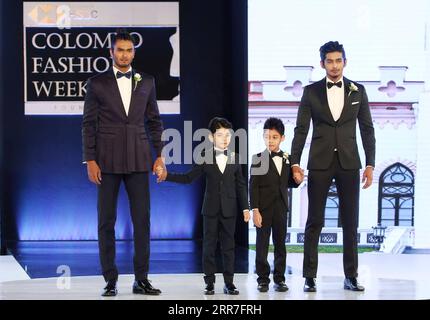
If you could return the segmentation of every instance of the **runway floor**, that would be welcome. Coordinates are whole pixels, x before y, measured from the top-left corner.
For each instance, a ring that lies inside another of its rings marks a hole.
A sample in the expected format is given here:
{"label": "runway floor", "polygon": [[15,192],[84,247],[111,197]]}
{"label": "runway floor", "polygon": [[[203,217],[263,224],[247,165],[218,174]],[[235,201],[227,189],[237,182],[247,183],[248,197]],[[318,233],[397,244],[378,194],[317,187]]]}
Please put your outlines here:
{"label": "runway floor", "polygon": [[104,298],[100,296],[101,290],[105,283],[101,276],[75,277],[69,279],[53,278],[6,282],[0,284],[0,298],[12,300],[18,299],[65,300],[233,300],[350,300],[405,300],[430,299],[429,283],[422,284],[412,280],[377,278],[366,281],[366,291],[359,293],[344,290],[342,284],[343,276],[322,276],[317,280],[318,292],[314,293],[304,293],[302,289],[303,281],[300,276],[287,276],[287,283],[290,289],[287,293],[274,292],[272,285],[268,293],[259,293],[256,288],[256,276],[252,274],[239,274],[235,276],[235,283],[240,292],[237,296],[226,295],[222,291],[223,285],[221,281],[216,283],[216,293],[212,296],[203,295],[203,283],[201,274],[159,274],[151,276],[152,285],[162,290],[162,295],[158,296],[135,295],[131,291],[131,287],[134,277],[130,275],[123,275],[119,277],[118,288],[119,292],[118,296],[111,298]]}
{"label": "runway floor", "polygon": [[[430,299],[430,280],[428,276],[428,268],[430,264],[430,254],[411,254],[391,255],[376,253],[364,253],[359,255],[359,282],[367,288],[362,294],[343,290],[342,254],[320,254],[317,283],[318,293],[304,293],[301,273],[303,254],[288,254],[287,261],[291,274],[287,274],[286,282],[290,289],[287,293],[275,292],[271,284],[269,292],[263,293],[258,292],[254,267],[255,251],[248,251],[249,262],[248,269],[235,275],[235,283],[240,291],[239,296],[229,296],[222,293],[222,275],[217,273],[216,292],[214,296],[207,296],[203,294],[204,285],[201,272],[181,272],[167,273],[155,272],[150,275],[150,279],[155,287],[159,288],[164,292],[159,296],[149,296],[135,295],[131,293],[131,286],[134,278],[132,274],[128,273],[121,275],[118,282],[119,296],[112,298],[102,298],[100,294],[104,284],[103,278],[93,270],[93,275],[81,276],[71,271],[71,278],[66,275],[61,267],[59,273],[51,277],[35,278],[24,280],[21,266],[15,260],[15,273],[11,267],[13,263],[10,256],[0,257],[0,269],[5,271],[4,266],[8,264],[9,280],[4,272],[0,284],[0,299],[14,300],[19,299],[64,300],[169,300],[274,300],[405,300]],[[269,259],[274,259],[270,254]]]}

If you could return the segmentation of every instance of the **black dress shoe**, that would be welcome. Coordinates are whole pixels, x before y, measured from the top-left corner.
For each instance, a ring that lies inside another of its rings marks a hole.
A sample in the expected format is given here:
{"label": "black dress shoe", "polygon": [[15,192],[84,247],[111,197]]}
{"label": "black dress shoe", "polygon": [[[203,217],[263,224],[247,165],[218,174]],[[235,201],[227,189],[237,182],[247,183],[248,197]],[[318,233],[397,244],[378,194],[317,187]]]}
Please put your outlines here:
{"label": "black dress shoe", "polygon": [[344,283],[344,288],[345,290],[358,291],[364,291],[365,289],[363,286],[359,285],[356,278],[354,277],[352,278],[345,278]]}
{"label": "black dress shoe", "polygon": [[154,295],[159,295],[161,294],[161,290],[155,288],[150,284],[149,280],[145,279],[143,280],[135,280],[133,286],[133,293],[137,294]]}
{"label": "black dress shoe", "polygon": [[313,278],[306,278],[305,281],[304,288],[304,292],[315,292],[317,291],[316,286],[315,279]]}
{"label": "black dress shoe", "polygon": [[283,282],[275,283],[274,286],[274,290],[278,292],[285,292],[289,290],[288,286],[282,281]]}
{"label": "black dress shoe", "polygon": [[207,295],[214,295],[215,291],[214,290],[214,284],[212,283],[207,283],[205,289],[204,294]]}
{"label": "black dress shoe", "polygon": [[269,287],[268,283],[259,283],[257,288],[259,292],[267,292],[269,289]]}
{"label": "black dress shoe", "polygon": [[103,290],[102,296],[107,297],[109,297],[116,296],[118,292],[117,289],[117,281],[113,280],[109,280],[111,281],[108,281],[106,286]]}
{"label": "black dress shoe", "polygon": [[225,294],[234,295],[238,295],[239,293],[239,291],[238,291],[233,283],[228,283],[227,285],[226,283],[223,290]]}

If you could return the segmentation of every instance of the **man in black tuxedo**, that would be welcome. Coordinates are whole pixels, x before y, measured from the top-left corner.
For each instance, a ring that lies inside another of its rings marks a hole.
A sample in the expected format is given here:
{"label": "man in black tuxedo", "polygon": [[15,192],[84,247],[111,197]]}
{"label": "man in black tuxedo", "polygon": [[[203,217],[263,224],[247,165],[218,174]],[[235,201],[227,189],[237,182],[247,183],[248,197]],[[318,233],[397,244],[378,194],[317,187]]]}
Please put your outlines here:
{"label": "man in black tuxedo", "polygon": [[285,244],[287,232],[288,198],[288,187],[298,187],[291,175],[290,158],[287,153],[282,151],[280,147],[281,142],[285,140],[284,132],[285,128],[281,119],[275,118],[268,118],[264,124],[264,138],[267,149],[261,153],[253,155],[251,169],[250,188],[250,201],[253,212],[253,220],[256,227],[256,266],[258,289],[261,292],[267,292],[269,288],[270,278],[270,266],[267,260],[269,246],[270,236],[272,232],[274,248],[274,271],[273,278],[275,291],[284,292],[288,290],[285,280],[286,258],[286,249]]}
{"label": "man in black tuxedo", "polygon": [[82,125],[83,159],[86,162],[89,180],[97,185],[98,193],[98,234],[100,261],[104,278],[107,283],[102,296],[116,296],[118,272],[115,262],[115,224],[117,212],[117,200],[120,183],[124,182],[128,194],[134,231],[134,263],[135,281],[133,285],[133,293],[157,295],[162,292],[152,287],[147,278],[149,266],[150,244],[150,203],[148,173],[151,169],[152,158],[148,136],[158,156],[151,170],[155,173],[155,168],[165,166],[161,154],[163,146],[161,139],[163,128],[157,104],[154,79],[151,75],[139,73],[131,67],[135,52],[134,43],[130,34],[119,29],[112,42],[111,54],[114,67],[89,79],[87,83]]}
{"label": "man in black tuxedo", "polygon": [[317,248],[321,231],[324,224],[324,214],[328,190],[334,178],[336,184],[339,200],[339,209],[340,219],[343,231],[343,261],[345,278],[344,289],[363,292],[364,288],[357,283],[358,256],[357,251],[357,236],[359,205],[359,191],[360,183],[359,170],[361,166],[356,139],[356,125],[358,121],[360,131],[366,158],[366,167],[362,176],[363,188],[368,188],[372,183],[375,160],[375,138],[373,124],[365,88],[361,85],[343,77],[343,70],[346,64],[346,58],[343,46],[337,42],[330,41],[320,48],[321,65],[326,71],[326,78],[305,87],[298,111],[296,127],[291,152],[291,160],[293,167],[293,175],[295,179],[300,179],[300,161],[311,120],[313,124],[313,131],[309,154],[308,169],[308,194],[309,200],[308,215],[305,232],[303,272],[305,279],[304,292],[316,292],[315,280],[317,272],[318,256]]}
{"label": "man in black tuxedo", "polygon": [[186,184],[191,183],[203,174],[206,178],[206,186],[203,204],[201,212],[203,216],[203,255],[202,260],[203,264],[204,280],[206,284],[205,294],[214,295],[214,288],[216,268],[215,252],[219,240],[223,259],[224,294],[236,295],[240,293],[233,284],[234,270],[234,261],[236,217],[240,209],[243,213],[245,222],[250,220],[246,183],[242,174],[242,167],[239,161],[239,155],[228,149],[231,139],[232,124],[223,118],[216,117],[209,122],[209,138],[213,144],[202,154],[202,158],[198,160],[188,173],[171,173],[163,172],[159,180]]}

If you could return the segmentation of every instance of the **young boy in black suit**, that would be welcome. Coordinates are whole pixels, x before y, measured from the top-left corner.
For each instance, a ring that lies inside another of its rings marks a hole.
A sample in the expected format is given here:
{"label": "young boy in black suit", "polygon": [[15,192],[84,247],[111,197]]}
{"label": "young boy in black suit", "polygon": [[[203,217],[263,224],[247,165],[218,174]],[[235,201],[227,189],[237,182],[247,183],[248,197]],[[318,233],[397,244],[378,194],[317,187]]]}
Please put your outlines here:
{"label": "young boy in black suit", "polygon": [[273,118],[268,118],[264,125],[264,138],[267,149],[261,153],[254,155],[252,160],[250,184],[250,197],[251,207],[253,211],[253,220],[254,224],[257,228],[256,247],[256,266],[258,289],[261,292],[268,292],[270,280],[270,266],[267,260],[270,236],[273,231],[274,257],[274,271],[273,278],[275,291],[284,292],[288,290],[288,286],[285,283],[286,255],[286,249],[285,245],[287,230],[288,192],[288,188],[298,186],[292,178],[288,152],[280,151],[280,143],[286,139],[284,133],[285,129],[281,119]]}
{"label": "young boy in black suit", "polygon": [[[223,274],[225,285],[223,290],[225,294],[237,295],[239,292],[233,283],[234,271],[234,255],[235,242],[234,238],[237,214],[239,208],[243,213],[244,221],[248,222],[250,218],[246,185],[239,162],[239,155],[228,149],[231,139],[232,124],[224,118],[215,117],[209,122],[209,139],[214,146],[207,150],[208,154],[202,153],[204,162],[197,164],[187,173],[169,173],[163,172],[159,181],[168,181],[187,184],[192,182],[203,174],[206,176],[206,187],[203,205],[201,212],[203,216],[203,262],[204,280],[206,284],[205,294],[214,295],[214,289],[216,266],[215,253],[218,241],[220,242],[223,261]],[[238,201],[240,206],[238,209]]]}

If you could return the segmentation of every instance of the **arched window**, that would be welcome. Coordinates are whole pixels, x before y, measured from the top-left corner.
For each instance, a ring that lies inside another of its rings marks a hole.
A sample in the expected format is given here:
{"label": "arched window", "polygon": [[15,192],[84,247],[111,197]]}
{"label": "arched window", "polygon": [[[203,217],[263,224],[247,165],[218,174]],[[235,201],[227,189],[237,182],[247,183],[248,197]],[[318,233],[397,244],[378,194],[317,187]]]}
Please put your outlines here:
{"label": "arched window", "polygon": [[339,217],[339,199],[338,197],[336,185],[334,181],[332,181],[328,194],[327,200],[326,203],[325,212],[324,227],[341,227],[341,225]]}
{"label": "arched window", "polygon": [[414,226],[414,176],[411,170],[400,163],[395,163],[383,171],[380,176],[379,183],[378,219],[381,225],[390,226]]}

